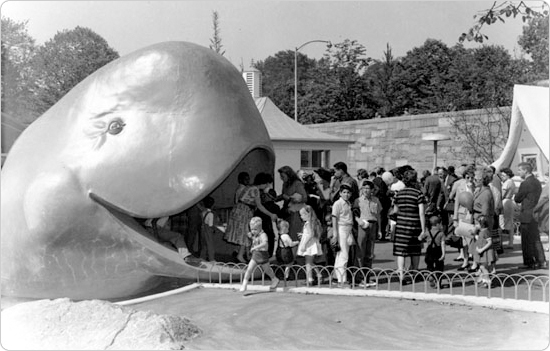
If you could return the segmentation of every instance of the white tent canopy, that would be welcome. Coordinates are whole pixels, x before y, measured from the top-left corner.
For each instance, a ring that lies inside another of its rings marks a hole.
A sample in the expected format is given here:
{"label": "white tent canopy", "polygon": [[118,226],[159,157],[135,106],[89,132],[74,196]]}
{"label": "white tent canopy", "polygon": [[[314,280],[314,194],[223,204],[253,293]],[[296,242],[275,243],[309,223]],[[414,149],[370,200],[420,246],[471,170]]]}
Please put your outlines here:
{"label": "white tent canopy", "polygon": [[510,166],[516,153],[521,136],[522,131],[524,126],[528,129],[540,149],[547,160],[549,159],[550,144],[549,139],[550,110],[549,105],[550,96],[548,87],[533,86],[515,85],[514,90],[511,121],[509,135],[506,145],[501,155],[493,164],[496,169],[500,169]]}

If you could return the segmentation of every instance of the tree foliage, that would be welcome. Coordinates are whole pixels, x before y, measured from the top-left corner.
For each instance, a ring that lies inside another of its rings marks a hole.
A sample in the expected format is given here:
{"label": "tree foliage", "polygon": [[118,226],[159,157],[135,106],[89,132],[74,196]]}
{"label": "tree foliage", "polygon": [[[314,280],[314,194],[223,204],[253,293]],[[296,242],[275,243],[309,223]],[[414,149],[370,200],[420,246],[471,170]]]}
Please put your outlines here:
{"label": "tree foliage", "polygon": [[[298,120],[303,123],[311,123],[326,122],[338,120],[352,120],[372,117],[374,113],[368,99],[368,91],[360,73],[365,70],[372,59],[365,57],[365,47],[356,41],[346,40],[344,42],[331,45],[322,59],[318,60],[311,59],[298,51],[297,55],[298,77],[297,81],[298,89]],[[289,50],[279,52],[263,61],[258,61],[254,67],[262,72],[263,80],[262,90],[286,115],[294,116],[294,51]]]}
{"label": "tree foliage", "polygon": [[[508,106],[512,103],[513,85],[532,81],[532,66],[525,59],[515,59],[501,46],[487,45],[473,49],[465,49],[461,43],[451,47],[438,40],[428,39],[424,44],[411,50],[404,57],[394,58],[389,44],[382,60],[364,59],[364,48],[360,45],[335,45],[336,51],[330,51],[320,60],[309,59],[306,55],[298,54],[298,115],[301,123],[315,123],[373,118],[377,116],[391,117],[406,113],[417,114]],[[294,90],[293,68],[294,60],[292,51],[285,51],[258,62],[255,67],[263,73],[263,90],[288,116],[293,116]]]}
{"label": "tree foliage", "polygon": [[220,34],[221,31],[219,25],[219,15],[217,11],[213,11],[212,15],[213,31],[213,36],[210,40],[210,44],[209,48],[213,50],[217,53],[223,56],[226,50],[222,50],[223,46],[221,42],[222,42]]}
{"label": "tree foliage", "polygon": [[27,123],[31,121],[36,117],[33,111],[32,99],[34,88],[32,77],[32,62],[36,49],[35,40],[27,33],[27,21],[21,22],[16,22],[8,18],[2,17],[1,22],[1,56],[2,62],[1,69],[1,100],[2,112]]}
{"label": "tree foliage", "polygon": [[[290,50],[276,52],[275,56],[270,56],[263,61],[258,61],[254,63],[254,67],[262,72],[262,91],[265,96],[269,96],[272,100],[283,112],[289,116],[294,116],[294,51]],[[298,74],[298,83],[299,105],[300,103],[300,97],[303,93],[302,88],[309,76],[308,72],[315,64],[315,60],[307,58],[308,57],[298,52],[297,58]]]}
{"label": "tree foliage", "polygon": [[459,42],[463,42],[464,40],[473,41],[481,43],[489,37],[482,33],[482,28],[486,25],[492,25],[498,21],[504,23],[505,23],[505,19],[510,17],[515,18],[520,14],[523,22],[527,22],[535,19],[539,19],[544,17],[548,18],[548,5],[543,1],[541,1],[539,6],[529,6],[523,1],[518,2],[510,1],[506,1],[499,3],[495,1],[490,9],[487,9],[479,12],[478,14],[474,15],[475,23],[466,33],[462,33],[459,38]]}
{"label": "tree foliage", "polygon": [[528,25],[523,27],[523,33],[520,37],[518,43],[527,54],[530,54],[533,61],[533,70],[537,73],[538,79],[548,79],[549,69],[549,18],[547,14],[546,16],[532,18],[528,21]]}
{"label": "tree foliage", "polygon": [[446,110],[448,105],[446,90],[446,86],[451,77],[449,71],[453,61],[451,50],[441,41],[432,39],[428,39],[423,45],[408,52],[406,56],[402,58],[399,63],[399,71],[397,74],[397,80],[400,87],[400,94],[403,100],[401,108],[406,109],[412,114],[437,112]]}
{"label": "tree foliage", "polygon": [[405,104],[399,91],[397,78],[398,68],[398,61],[393,57],[390,45],[387,42],[387,50],[385,51],[383,60],[373,60],[373,64],[368,67],[365,74],[366,88],[370,93],[378,116],[383,117],[394,116],[403,112],[399,107]]}
{"label": "tree foliage", "polygon": [[57,33],[54,37],[39,48],[34,60],[35,78],[38,90],[35,100],[39,111],[43,112],[54,104],[76,85],[89,75],[106,64],[119,57],[118,53],[107,44],[106,40],[88,28],[78,27],[72,30],[64,30]]}

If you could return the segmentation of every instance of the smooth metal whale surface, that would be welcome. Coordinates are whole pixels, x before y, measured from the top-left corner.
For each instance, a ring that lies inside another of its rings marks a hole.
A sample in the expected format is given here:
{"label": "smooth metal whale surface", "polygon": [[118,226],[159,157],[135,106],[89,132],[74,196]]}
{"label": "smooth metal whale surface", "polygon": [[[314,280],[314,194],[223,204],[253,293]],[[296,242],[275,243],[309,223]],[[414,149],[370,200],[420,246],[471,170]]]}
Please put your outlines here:
{"label": "smooth metal whale surface", "polygon": [[[230,62],[210,49],[186,42],[166,42],[147,47],[117,59],[87,77],[25,130],[12,147],[3,167],[1,177],[1,295],[34,298],[68,297],[73,299],[118,298],[149,290],[151,280],[158,276],[185,277],[204,280],[212,268],[207,262],[188,264],[177,252],[159,244],[137,223],[136,218],[156,218],[178,213],[190,207],[219,187],[249,154],[266,170],[273,170],[275,158],[271,141],[260,115],[240,73]],[[227,276],[242,274],[241,269],[225,268],[220,274]]]}

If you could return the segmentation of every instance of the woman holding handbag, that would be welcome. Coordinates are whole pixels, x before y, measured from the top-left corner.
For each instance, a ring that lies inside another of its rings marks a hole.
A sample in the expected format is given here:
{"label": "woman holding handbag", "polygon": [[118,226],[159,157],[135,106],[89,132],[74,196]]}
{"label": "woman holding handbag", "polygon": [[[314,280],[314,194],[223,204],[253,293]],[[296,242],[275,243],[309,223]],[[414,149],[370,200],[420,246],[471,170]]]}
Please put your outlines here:
{"label": "woman holding handbag", "polygon": [[229,215],[227,228],[224,237],[225,240],[234,244],[239,245],[239,250],[237,256],[237,260],[242,263],[246,263],[244,256],[245,253],[250,246],[250,241],[246,234],[249,232],[249,223],[253,216],[256,208],[268,216],[274,221],[277,219],[277,215],[268,211],[261,203],[260,196],[260,191],[258,187],[249,185],[250,177],[247,172],[241,172],[238,176],[238,181],[239,185],[235,193],[235,205],[232,209]]}
{"label": "woman holding handbag", "polygon": [[298,240],[298,234],[302,229],[302,223],[299,212],[306,204],[307,196],[303,182],[298,177],[294,170],[289,166],[283,166],[278,171],[283,182],[281,195],[277,197],[276,201],[284,200],[283,208],[281,209],[281,217],[289,222],[289,234],[292,240]]}
{"label": "woman holding handbag", "polygon": [[426,200],[424,195],[417,185],[417,172],[414,170],[406,170],[403,176],[403,180],[405,187],[396,194],[394,200],[394,205],[399,208],[396,219],[395,234],[393,250],[393,255],[397,257],[397,262],[399,278],[402,283],[407,285],[408,281],[404,281],[404,266],[406,257],[411,257],[411,270],[417,270],[421,253],[421,242],[417,239],[420,235],[426,232],[425,213],[425,204]]}

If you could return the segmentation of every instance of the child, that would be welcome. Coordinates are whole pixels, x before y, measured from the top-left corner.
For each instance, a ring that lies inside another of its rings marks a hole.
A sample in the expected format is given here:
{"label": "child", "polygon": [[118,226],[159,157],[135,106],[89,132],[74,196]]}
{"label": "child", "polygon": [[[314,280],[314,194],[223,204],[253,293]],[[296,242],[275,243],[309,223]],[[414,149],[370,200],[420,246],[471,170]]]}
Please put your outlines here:
{"label": "child", "polygon": [[144,223],[145,229],[157,239],[159,243],[167,247],[177,249],[179,255],[183,259],[191,255],[191,254],[187,248],[185,241],[183,237],[180,233],[170,230],[170,226],[169,217],[161,217],[163,218],[147,219]]}
{"label": "child", "polygon": [[[313,265],[315,256],[322,255],[322,248],[319,239],[322,231],[321,224],[316,215],[312,207],[306,204],[299,212],[301,218],[304,223],[303,232],[298,234],[301,240],[298,248],[297,255],[305,257],[306,267],[306,278],[309,285],[313,285],[316,283],[311,276],[311,272]],[[321,274],[318,268],[316,266],[317,281],[321,281]]]}
{"label": "child", "polygon": [[481,273],[478,282],[482,283],[482,286],[488,288],[491,286],[491,282],[489,278],[489,269],[494,272],[494,266],[497,258],[492,246],[492,240],[487,218],[481,214],[476,220],[477,224],[476,225],[475,243],[476,247],[474,255],[474,260],[478,265]]}
{"label": "child", "polygon": [[[208,261],[215,261],[214,237],[215,233],[214,224],[214,213],[212,212],[212,208],[214,204],[214,198],[208,196],[202,200],[202,204],[203,210],[201,213],[202,222],[201,223],[201,240],[204,244],[201,251],[207,251],[206,254]],[[202,252],[201,253],[202,258]]]}
{"label": "child", "polygon": [[352,192],[352,188],[346,184],[341,184],[339,191],[340,198],[334,203],[332,210],[333,236],[331,240],[331,244],[334,245],[338,242],[340,248],[337,252],[334,265],[334,269],[338,283],[338,287],[342,288],[346,285],[347,277],[346,270],[349,257],[349,248],[353,241],[352,230],[353,220],[350,201],[349,203]]}
{"label": "child", "polygon": [[442,288],[441,274],[444,270],[445,250],[445,246],[444,242],[445,238],[443,227],[441,223],[441,219],[437,216],[432,216],[429,218],[430,224],[430,230],[419,235],[418,240],[422,242],[425,238],[427,245],[425,259],[428,271],[435,272],[434,276],[430,276],[430,284],[432,288],[438,287]]}
{"label": "child", "polygon": [[[277,228],[279,235],[279,241],[278,245],[280,245],[280,241],[286,247],[294,247],[298,245],[300,241],[293,241],[289,234],[289,223],[286,221],[278,218],[277,223]],[[291,263],[283,265],[285,266],[284,275],[285,280],[287,280],[289,276],[290,268]]]}
{"label": "child", "polygon": [[323,251],[325,255],[326,261],[326,266],[333,266],[334,264],[336,252],[333,252],[332,248],[330,244],[331,238],[333,237],[332,218],[331,213],[333,209],[329,206],[327,209],[327,213],[325,217],[325,225],[324,229],[326,233],[325,232],[323,236],[327,239],[322,242]]}
{"label": "child", "polygon": [[371,181],[364,180],[360,190],[360,197],[355,200],[352,210],[360,213],[355,218],[358,224],[357,251],[357,255],[358,267],[368,268],[367,273],[359,285],[361,287],[375,287],[376,283],[370,283],[372,265],[374,257],[374,251],[376,236],[382,236],[380,227],[378,225],[381,221],[381,211],[382,207],[379,200],[373,193],[375,186]]}
{"label": "child", "polygon": [[246,291],[247,287],[248,281],[252,273],[258,265],[261,265],[266,274],[271,278],[272,283],[270,289],[276,288],[279,283],[279,279],[275,275],[269,263],[268,242],[267,234],[262,229],[262,219],[259,217],[253,217],[250,221],[250,231],[247,236],[252,240],[252,245],[250,249],[252,257],[248,265],[240,291],[242,292]]}

